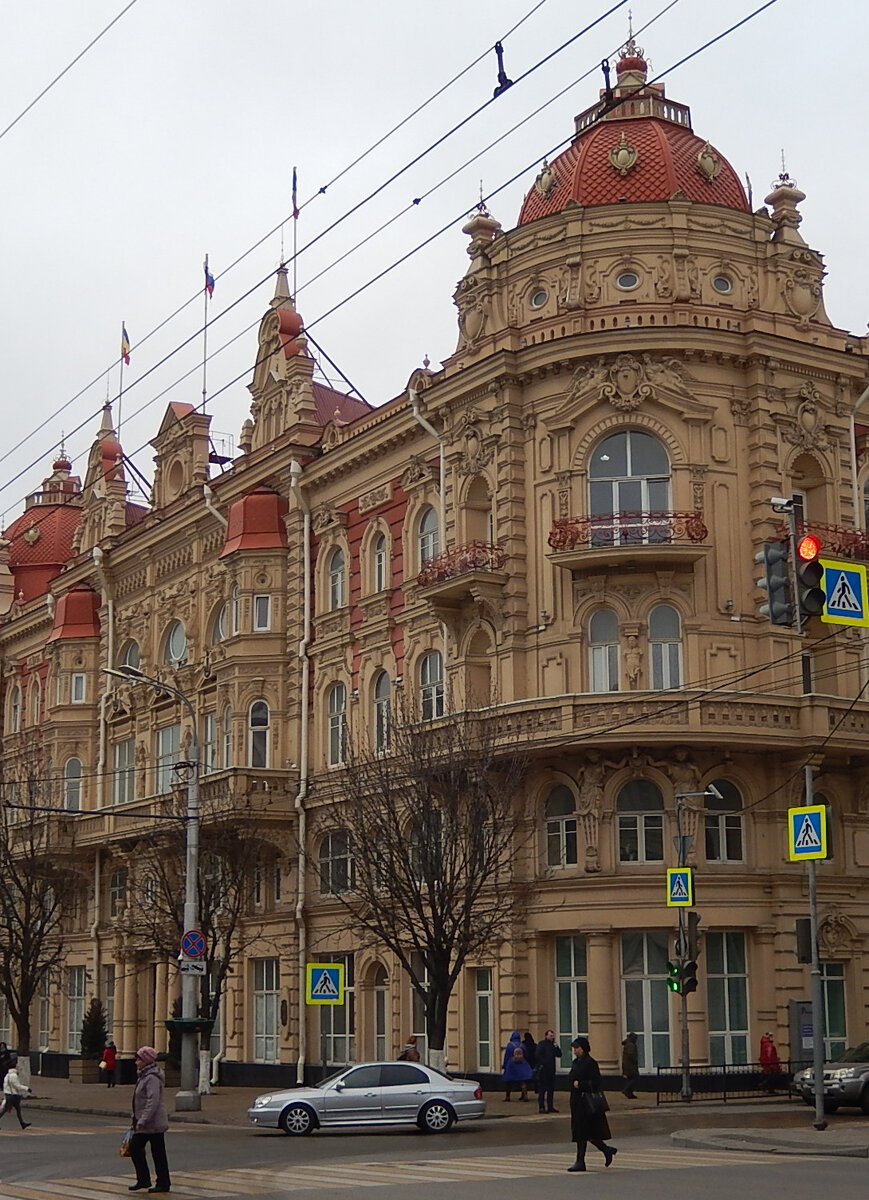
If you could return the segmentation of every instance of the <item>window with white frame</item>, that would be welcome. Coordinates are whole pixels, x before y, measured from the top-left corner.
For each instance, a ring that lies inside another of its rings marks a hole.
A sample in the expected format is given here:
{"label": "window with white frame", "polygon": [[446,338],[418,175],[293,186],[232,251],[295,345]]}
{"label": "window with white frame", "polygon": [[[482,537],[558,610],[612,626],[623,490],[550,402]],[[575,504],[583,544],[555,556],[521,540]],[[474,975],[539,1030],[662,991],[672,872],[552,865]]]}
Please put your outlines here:
{"label": "window with white frame", "polygon": [[642,863],[663,861],[663,834],[664,812],[663,797],[655,784],[646,779],[635,779],[622,786],[615,805],[618,817],[618,841],[619,861],[623,863],[637,862]]}
{"label": "window with white frame", "polygon": [[254,596],[253,605],[254,620],[253,627],[255,632],[269,631],[271,627],[271,596],[266,594],[259,594]]}
{"label": "window with white frame", "polygon": [[638,430],[626,430],[608,436],[593,449],[588,464],[589,490],[589,509],[592,520],[592,544],[596,546],[669,542],[672,537],[669,515],[670,501],[670,465],[666,449],[656,437]]}
{"label": "window with white frame", "polygon": [[444,711],[444,691],[442,657],[438,650],[430,650],[422,656],[419,667],[420,703],[422,720],[431,720],[442,716]]}
{"label": "window with white frame", "polygon": [[492,968],[475,968],[474,974],[475,984],[476,1047],[477,1069],[483,1071],[490,1071],[497,1059],[494,1043],[494,1001]]}
{"label": "window with white frame", "polygon": [[226,636],[230,636],[237,635],[241,629],[241,592],[240,587],[237,583],[232,590],[230,598],[230,620],[227,627]]}
{"label": "window with white frame", "polygon": [[562,1049],[562,1061],[569,1064],[571,1053],[571,1040],[578,1035],[588,1035],[587,962],[586,938],[581,934],[564,935],[555,938],[555,971],[557,1026],[557,1036]]}
{"label": "window with white frame", "polygon": [[156,793],[161,794],[167,794],[178,780],[178,774],[173,768],[180,760],[180,751],[181,729],[180,722],[157,729],[155,735],[156,757]]}
{"label": "window with white frame", "polygon": [[642,1070],[672,1063],[670,1033],[670,993],[668,987],[668,963],[670,936],[667,931],[651,930],[647,932],[631,931],[621,935],[622,964],[622,993],[625,1028],[636,1033],[639,1065]]}
{"label": "window with white frame", "polygon": [[329,610],[334,611],[345,606],[346,602],[346,576],[345,557],[342,548],[335,548],[328,559],[327,575]]}
{"label": "window with white frame", "polygon": [[354,955],[350,953],[326,954],[324,960],[331,964],[343,964],[345,988],[343,1005],[332,1004],[320,1006],[320,1023],[322,1043],[327,1065],[343,1065],[355,1061],[355,978]]}
{"label": "window with white frame", "polygon": [[327,694],[327,766],[334,767],[342,765],[345,760],[347,725],[347,691],[343,682],[336,682],[329,686]]}
{"label": "window with white frame", "polygon": [[38,1048],[42,1051],[48,1051],[51,1037],[52,1009],[52,983],[49,977],[45,977],[40,985],[39,993],[38,1040]]}
{"label": "window with white frame", "polygon": [[592,614],[589,623],[589,640],[590,688],[592,692],[610,692],[619,690],[619,640],[618,619],[616,613],[610,609],[601,609]]}
{"label": "window with white frame", "polygon": [[112,791],[112,804],[118,804],[130,802],[135,798],[135,739],[131,737],[114,743],[112,749],[113,770]]}
{"label": "window with white frame", "polygon": [[217,717],[214,711],[204,713],[201,743],[201,774],[207,774],[217,770]]}
{"label": "window with white frame", "polygon": [[31,726],[35,726],[40,723],[41,711],[41,685],[38,677],[34,676],[30,683],[28,694],[28,721]]}
{"label": "window with white frame", "polygon": [[352,889],[354,882],[354,870],[349,833],[345,830],[337,830],[325,835],[320,843],[319,856],[319,887],[321,895],[339,894]]}
{"label": "window with white frame", "polygon": [[122,915],[127,905],[129,872],[126,868],[118,868],[111,873],[109,881],[109,918],[116,918]]}
{"label": "window with white frame", "polygon": [[137,641],[130,639],[123,646],[119,660],[119,666],[132,668],[134,670],[139,670],[141,661],[140,650]]}
{"label": "window with white frame", "polygon": [[116,972],[115,964],[104,964],[103,969],[103,989],[102,994],[106,1028],[109,1040],[113,1039],[115,982]]}
{"label": "window with white frame", "polygon": [[845,981],[845,964],[841,962],[823,961],[820,964],[825,1026],[824,1035],[824,1061],[828,1062],[837,1060],[848,1046],[846,1027]]}
{"label": "window with white frame", "polygon": [[388,977],[386,969],[381,963],[377,965],[372,980],[372,987],[374,1002],[374,1057],[380,1061],[386,1060],[388,1055],[389,1005]]}
{"label": "window with white frame", "polygon": [[418,559],[420,568],[439,554],[439,525],[437,513],[433,507],[427,506],[421,514],[418,523]]}
{"label": "window with white frame", "polygon": [[81,1053],[81,1034],[85,1005],[86,983],[86,968],[82,966],[67,967],[67,1051],[72,1054],[77,1055]]}
{"label": "window with white frame", "polygon": [[232,729],[233,721],[232,708],[228,706],[224,708],[222,723],[222,765],[224,769],[230,769],[233,765]]}
{"label": "window with white frame", "polygon": [[231,621],[230,601],[224,601],[218,608],[214,616],[211,627],[210,641],[212,645],[217,645],[224,641],[229,635],[229,629]]}
{"label": "window with white frame", "polygon": [[411,985],[411,1014],[412,1034],[416,1039],[416,1046],[423,1062],[427,1061],[428,1053],[426,1007],[426,1001],[430,988],[430,977],[428,968],[421,954],[417,951],[413,951],[411,955],[411,962],[414,974],[422,989],[422,993]]}
{"label": "window with white frame", "polygon": [[374,725],[374,749],[379,754],[387,753],[390,746],[390,680],[386,671],[381,670],[377,675],[374,682],[373,691]]}
{"label": "window with white frame", "polygon": [[547,856],[547,865],[551,867],[560,867],[577,864],[577,823],[575,799],[570,789],[564,785],[558,785],[550,792],[545,805]]}
{"label": "window with white frame", "polygon": [[81,760],[76,757],[71,757],[66,762],[64,768],[64,808],[70,811],[80,811],[82,804],[82,782],[83,770]]}
{"label": "window with white frame", "polygon": [[164,643],[163,661],[174,667],[179,667],[187,662],[187,637],[183,623],[179,620],[174,620],[167,631]]}
{"label": "window with white frame", "polygon": [[20,688],[15,684],[10,691],[8,707],[8,728],[10,733],[19,733],[21,726],[21,695]]}
{"label": "window with white frame", "polygon": [[742,862],[744,858],[742,809],[743,803],[740,791],[733,783],[725,779],[716,779],[712,785],[720,793],[721,799],[707,793],[704,799],[705,815],[705,854],[707,862]]}
{"label": "window with white frame", "polygon": [[86,673],[77,671],[72,673],[71,678],[71,693],[70,697],[71,703],[84,703],[86,699]]}
{"label": "window with white frame", "polygon": [[745,935],[742,931],[707,932],[705,939],[705,954],[707,985],[707,1004],[709,1035],[709,1062],[714,1065],[744,1064],[749,1061],[747,979]]}
{"label": "window with white frame", "polygon": [[261,700],[253,703],[249,710],[249,766],[256,768],[268,768],[270,760],[270,712],[268,704]]}
{"label": "window with white frame", "polygon": [[278,958],[253,959],[254,1024],[254,1061],[263,1063],[277,1062],[279,1057],[280,974]]}
{"label": "window with white frame", "polygon": [[12,1039],[11,1032],[11,1024],[8,1004],[5,997],[0,996],[0,1040],[5,1046]]}
{"label": "window with white frame", "polygon": [[388,574],[387,569],[388,565],[387,546],[386,536],[382,532],[375,535],[372,546],[373,590],[379,592],[385,590],[388,585]]}
{"label": "window with white frame", "polygon": [[681,626],[679,614],[675,608],[669,605],[659,605],[650,612],[648,629],[651,682],[652,689],[662,690],[680,687],[682,682],[681,657],[682,659]]}

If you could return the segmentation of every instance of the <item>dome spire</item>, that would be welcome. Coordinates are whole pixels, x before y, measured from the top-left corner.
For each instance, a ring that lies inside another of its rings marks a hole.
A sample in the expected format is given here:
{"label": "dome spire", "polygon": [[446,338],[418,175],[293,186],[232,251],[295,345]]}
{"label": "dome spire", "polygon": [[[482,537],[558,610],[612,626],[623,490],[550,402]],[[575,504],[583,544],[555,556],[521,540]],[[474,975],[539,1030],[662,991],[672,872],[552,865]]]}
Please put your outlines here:
{"label": "dome spire", "polygon": [[645,84],[647,77],[648,65],[644,55],[643,48],[637,45],[633,32],[632,19],[632,10],[628,10],[628,39],[620,51],[620,57],[616,67],[619,86],[637,87]]}

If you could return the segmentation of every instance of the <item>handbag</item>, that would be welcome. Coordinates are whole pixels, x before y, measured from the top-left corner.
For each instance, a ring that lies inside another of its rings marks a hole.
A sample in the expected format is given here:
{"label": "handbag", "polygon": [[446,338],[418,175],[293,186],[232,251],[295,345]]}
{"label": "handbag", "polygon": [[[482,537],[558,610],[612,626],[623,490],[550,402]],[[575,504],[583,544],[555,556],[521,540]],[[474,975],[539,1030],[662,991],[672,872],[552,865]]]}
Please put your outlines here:
{"label": "handbag", "polygon": [[609,1104],[603,1092],[599,1091],[581,1092],[581,1101],[587,1115],[591,1117],[599,1116],[605,1114],[610,1108]]}
{"label": "handbag", "polygon": [[101,1060],[98,1065],[98,1070],[104,1071],[108,1069],[107,1064],[105,1060]]}
{"label": "handbag", "polygon": [[130,1145],[133,1134],[133,1130],[131,1126],[125,1133],[119,1148],[119,1155],[122,1157],[130,1157]]}

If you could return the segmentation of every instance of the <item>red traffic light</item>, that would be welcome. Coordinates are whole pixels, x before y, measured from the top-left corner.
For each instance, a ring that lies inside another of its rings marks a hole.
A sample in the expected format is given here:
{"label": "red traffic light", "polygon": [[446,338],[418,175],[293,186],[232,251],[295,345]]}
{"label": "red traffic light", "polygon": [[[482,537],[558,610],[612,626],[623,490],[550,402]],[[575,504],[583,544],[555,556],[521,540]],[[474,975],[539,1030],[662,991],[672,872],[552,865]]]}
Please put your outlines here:
{"label": "red traffic light", "polygon": [[816,535],[805,535],[799,541],[797,545],[797,556],[805,562],[810,562],[818,557],[822,548],[821,540]]}

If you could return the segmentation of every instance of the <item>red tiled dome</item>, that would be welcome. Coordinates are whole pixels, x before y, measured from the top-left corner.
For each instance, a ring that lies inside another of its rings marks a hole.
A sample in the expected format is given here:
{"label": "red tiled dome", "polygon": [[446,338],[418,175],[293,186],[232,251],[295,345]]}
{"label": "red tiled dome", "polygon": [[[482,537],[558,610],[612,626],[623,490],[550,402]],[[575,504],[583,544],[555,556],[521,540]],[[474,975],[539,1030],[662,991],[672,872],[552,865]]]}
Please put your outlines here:
{"label": "red tiled dome", "polygon": [[259,550],[287,548],[286,528],[283,519],[289,508],[285,498],[265,488],[258,488],[233,503],[229,509],[224,546],[219,557],[223,558],[238,550]]}
{"label": "red tiled dome", "polygon": [[82,515],[80,507],[72,504],[33,506],[15,520],[2,534],[10,542],[9,559],[17,590],[21,590],[25,602],[45,594],[49,589],[50,582],[57,576],[73,555],[73,539]]}
{"label": "red tiled dome", "polygon": [[52,632],[47,639],[47,643],[70,638],[97,637],[100,632],[99,612],[100,598],[93,590],[84,585],[78,585],[60,597],[55,608]]}

